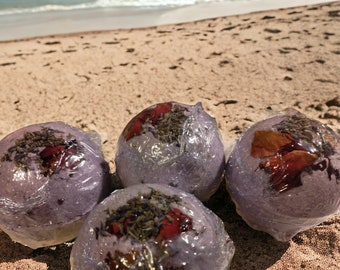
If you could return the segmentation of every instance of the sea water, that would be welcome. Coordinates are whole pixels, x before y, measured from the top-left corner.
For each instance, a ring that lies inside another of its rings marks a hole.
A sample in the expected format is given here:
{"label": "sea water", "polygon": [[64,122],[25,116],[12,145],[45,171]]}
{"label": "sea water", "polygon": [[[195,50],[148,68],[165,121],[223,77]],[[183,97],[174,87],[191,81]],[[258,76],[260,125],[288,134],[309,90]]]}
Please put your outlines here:
{"label": "sea water", "polygon": [[39,36],[103,30],[135,28],[147,27],[168,24],[180,23],[238,14],[304,5],[326,2],[331,2],[336,0],[222,0],[0,0],[0,41]]}
{"label": "sea water", "polygon": [[[0,0],[0,41],[21,38],[54,34],[123,28],[127,28],[146,27],[156,25],[194,20],[197,16],[197,12],[183,15],[185,19],[177,19],[177,15],[168,12],[203,4],[204,5],[223,3],[249,2],[255,0]],[[211,17],[210,13],[207,11],[207,16]]]}
{"label": "sea water", "polygon": [[[33,13],[55,11],[62,11],[83,9],[104,8],[112,7],[116,8],[123,7],[139,7],[143,8],[152,7],[177,7],[196,4],[201,3],[218,2],[222,2],[226,0],[0,0],[0,16],[5,15],[25,13]],[[231,1],[238,1],[236,0],[228,0]]]}

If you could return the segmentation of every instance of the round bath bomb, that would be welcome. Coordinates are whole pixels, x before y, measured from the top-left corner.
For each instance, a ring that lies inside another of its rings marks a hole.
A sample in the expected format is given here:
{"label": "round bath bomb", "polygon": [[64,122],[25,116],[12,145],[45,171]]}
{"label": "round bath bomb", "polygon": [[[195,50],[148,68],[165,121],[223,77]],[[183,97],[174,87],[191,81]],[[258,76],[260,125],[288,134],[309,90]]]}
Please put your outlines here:
{"label": "round bath bomb", "polygon": [[327,126],[296,111],[288,111],[285,113],[257,123],[244,133],[231,154],[226,166],[226,181],[228,190],[237,207],[237,211],[250,226],[257,230],[265,231],[280,241],[287,241],[299,232],[306,230],[326,220],[339,211],[340,207],[340,144],[339,137]]}
{"label": "round bath bomb", "polygon": [[124,187],[136,184],[145,183],[158,183],[167,184],[193,194],[203,201],[207,200],[217,189],[222,179],[221,177],[225,161],[224,152],[224,147],[221,141],[215,119],[204,111],[200,103],[193,106],[172,102],[153,105],[137,114],[126,126],[118,140],[118,149],[116,155],[116,167],[117,173]]}
{"label": "round bath bomb", "polygon": [[10,134],[0,141],[0,228],[5,232],[15,241],[34,249],[41,247],[55,245],[71,240],[76,237],[85,216],[103,199],[111,193],[111,188],[108,164],[104,161],[99,144],[95,143],[95,138],[80,130],[60,122],[49,122],[25,127]]}
{"label": "round bath bomb", "polygon": [[226,232],[222,221],[211,211],[207,208],[193,195],[164,184],[141,184],[131,186],[127,188],[115,191],[98,205],[89,215],[80,231],[72,249],[70,260],[72,270],[117,269],[123,270],[138,269],[176,269],[205,270],[209,269],[220,270],[228,269],[235,250],[233,243]]}

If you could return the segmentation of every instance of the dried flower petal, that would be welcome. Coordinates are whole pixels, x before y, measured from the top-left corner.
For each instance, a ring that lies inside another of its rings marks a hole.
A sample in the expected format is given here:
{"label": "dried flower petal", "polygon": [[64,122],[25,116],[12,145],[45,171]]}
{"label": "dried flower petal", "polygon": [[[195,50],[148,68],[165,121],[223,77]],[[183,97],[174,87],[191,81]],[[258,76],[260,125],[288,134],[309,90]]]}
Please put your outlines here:
{"label": "dried flower petal", "polygon": [[252,142],[251,152],[251,156],[252,156],[256,158],[262,158],[276,155],[284,146],[291,144],[294,140],[291,135],[274,131],[268,130],[259,130],[254,133],[254,138]]}
{"label": "dried flower petal", "polygon": [[161,116],[169,112],[172,108],[172,103],[161,103],[163,104],[158,104],[143,111],[132,119],[128,124],[124,130],[123,135],[127,141],[131,139],[132,137],[137,136],[141,134],[143,129],[143,125],[148,121],[151,121],[152,124],[155,125]]}
{"label": "dried flower petal", "polygon": [[259,167],[264,170],[270,174],[271,182],[272,186],[276,191],[281,192],[290,189],[294,187],[301,186],[302,184],[300,176],[302,171],[314,163],[318,157],[316,154],[312,154],[302,150],[295,150],[283,155],[277,155],[266,160],[261,162],[260,163]]}
{"label": "dried flower petal", "polygon": [[192,218],[188,216],[183,213],[177,208],[172,208],[161,221],[161,224],[159,232],[156,238],[157,241],[161,241],[173,239],[179,236],[181,232],[192,230]]}

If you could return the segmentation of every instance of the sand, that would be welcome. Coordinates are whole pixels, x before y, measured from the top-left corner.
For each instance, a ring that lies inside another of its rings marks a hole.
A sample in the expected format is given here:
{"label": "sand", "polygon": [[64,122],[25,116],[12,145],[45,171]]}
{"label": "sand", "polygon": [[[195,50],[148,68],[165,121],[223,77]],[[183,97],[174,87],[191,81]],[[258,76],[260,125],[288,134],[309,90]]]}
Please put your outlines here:
{"label": "sand", "polygon": [[[128,121],[137,113],[152,104],[171,100],[191,104],[201,102],[206,111],[216,118],[227,151],[244,130],[256,122],[276,114],[288,107],[294,108],[328,125],[340,134],[339,84],[340,79],[340,1],[333,3],[262,12],[212,19],[189,23],[159,26],[142,29],[103,31],[41,37],[0,43],[0,79],[1,91],[0,138],[23,126],[35,123],[60,120],[80,128],[98,131],[102,139],[104,154],[114,173],[114,158],[118,136]],[[299,234],[287,243],[276,242],[270,235],[250,229],[236,213],[234,207],[222,186],[218,193],[206,204],[225,221],[226,229],[237,246],[231,269],[339,269],[340,255],[340,217],[336,216],[314,228]],[[56,247],[33,250],[12,242],[4,233],[0,233],[0,269],[47,269],[54,270],[69,269],[69,255],[72,243],[63,244]]]}

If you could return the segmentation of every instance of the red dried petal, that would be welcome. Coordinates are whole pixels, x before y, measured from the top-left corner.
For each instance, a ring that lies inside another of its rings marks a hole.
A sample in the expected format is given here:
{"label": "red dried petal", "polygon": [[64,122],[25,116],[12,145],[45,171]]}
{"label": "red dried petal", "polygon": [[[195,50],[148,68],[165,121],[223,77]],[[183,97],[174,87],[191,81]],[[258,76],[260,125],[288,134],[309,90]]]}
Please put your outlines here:
{"label": "red dried petal", "polygon": [[113,223],[112,226],[113,234],[117,234],[120,233],[120,228],[118,224],[117,223]]}
{"label": "red dried petal", "polygon": [[58,155],[67,148],[66,147],[65,145],[58,145],[56,146],[45,147],[39,154],[42,159],[46,159],[52,156],[54,156]]}
{"label": "red dried petal", "polygon": [[46,174],[52,174],[61,170],[67,167],[68,168],[74,168],[79,164],[80,160],[77,156],[77,158],[72,158],[77,154],[77,150],[75,146],[71,146],[69,147],[63,144],[62,145],[52,146],[48,146],[43,149],[39,154],[39,155],[42,160],[42,166],[50,171]]}
{"label": "red dried petal", "polygon": [[123,132],[123,136],[127,141],[135,136],[137,136],[141,134],[143,127],[142,127],[144,123],[148,120],[150,120],[152,124],[156,124],[159,118],[166,113],[170,112],[172,108],[172,103],[160,103],[162,104],[158,104],[151,108],[145,110],[140,113],[131,120],[127,125]]}
{"label": "red dried petal", "polygon": [[192,219],[188,216],[181,212],[178,208],[174,208],[166,214],[166,216],[162,219],[161,224],[162,224],[159,232],[156,239],[158,241],[167,240],[172,239],[180,235],[181,232],[187,231],[192,229]]}
{"label": "red dried petal", "polygon": [[261,162],[259,167],[267,172],[271,174],[271,181],[272,185],[275,190],[280,192],[302,185],[300,177],[301,172],[307,167],[312,165],[318,157],[317,155],[301,150],[295,150],[283,155],[277,155],[273,157]]}

